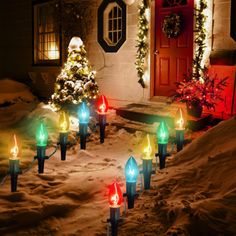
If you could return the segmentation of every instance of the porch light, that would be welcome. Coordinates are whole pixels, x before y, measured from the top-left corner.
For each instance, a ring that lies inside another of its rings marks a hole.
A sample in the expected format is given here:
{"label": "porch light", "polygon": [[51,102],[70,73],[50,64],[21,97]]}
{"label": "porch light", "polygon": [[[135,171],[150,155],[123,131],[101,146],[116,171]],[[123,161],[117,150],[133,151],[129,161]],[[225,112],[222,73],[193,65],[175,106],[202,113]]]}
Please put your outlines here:
{"label": "porch light", "polygon": [[20,173],[19,162],[19,156],[18,158],[19,148],[17,142],[16,136],[15,133],[13,137],[14,139],[14,146],[11,148],[10,153],[11,155],[9,159],[9,173],[11,177],[11,192],[16,192],[17,190],[17,184],[18,174]]}

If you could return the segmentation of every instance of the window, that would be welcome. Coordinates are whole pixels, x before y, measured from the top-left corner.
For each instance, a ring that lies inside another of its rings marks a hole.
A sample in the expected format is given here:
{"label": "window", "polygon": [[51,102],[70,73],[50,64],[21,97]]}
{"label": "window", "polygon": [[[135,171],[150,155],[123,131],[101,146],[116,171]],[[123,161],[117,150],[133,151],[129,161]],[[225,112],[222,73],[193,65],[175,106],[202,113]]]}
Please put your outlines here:
{"label": "window", "polygon": [[106,42],[110,45],[114,45],[113,46],[117,44],[121,38],[122,28],[122,9],[116,4],[109,4],[111,5],[108,9],[109,11],[107,15],[105,11],[105,22],[107,22],[106,27],[107,25],[105,32],[106,37],[105,38]]}
{"label": "window", "polygon": [[187,0],[163,0],[163,7],[174,7],[178,6],[187,5]]}
{"label": "window", "polygon": [[54,11],[56,6],[54,2],[48,2],[40,4],[35,4],[33,8],[34,14],[34,64],[45,65],[59,65],[61,56],[60,51],[61,46],[60,39],[59,28],[56,24]]}
{"label": "window", "polygon": [[98,41],[106,53],[107,52],[117,52],[124,42],[125,42],[126,38],[126,6],[122,0],[104,0],[100,6],[98,10]]}

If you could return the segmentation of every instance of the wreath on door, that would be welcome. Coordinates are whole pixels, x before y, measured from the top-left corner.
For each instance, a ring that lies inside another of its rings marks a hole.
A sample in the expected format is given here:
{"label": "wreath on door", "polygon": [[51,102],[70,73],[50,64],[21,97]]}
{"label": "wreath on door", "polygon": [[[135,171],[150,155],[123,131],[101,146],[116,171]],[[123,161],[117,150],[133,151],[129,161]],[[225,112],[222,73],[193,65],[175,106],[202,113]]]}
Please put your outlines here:
{"label": "wreath on door", "polygon": [[176,38],[181,32],[182,24],[182,20],[181,15],[180,15],[176,13],[172,13],[170,14],[165,16],[164,21],[163,19],[162,31],[168,39],[169,38]]}

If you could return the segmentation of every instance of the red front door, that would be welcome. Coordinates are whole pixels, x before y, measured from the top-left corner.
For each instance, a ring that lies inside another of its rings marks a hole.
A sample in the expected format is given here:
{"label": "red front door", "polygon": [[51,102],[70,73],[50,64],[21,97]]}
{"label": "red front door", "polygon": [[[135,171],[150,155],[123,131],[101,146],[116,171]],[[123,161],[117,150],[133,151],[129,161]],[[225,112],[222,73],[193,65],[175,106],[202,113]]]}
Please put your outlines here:
{"label": "red front door", "polygon": [[[193,55],[193,16],[194,0],[155,0],[155,42],[154,49],[155,53],[154,72],[155,77],[154,80],[154,96],[169,96],[173,94],[176,89],[176,82],[182,80],[184,74],[191,70],[192,61]],[[164,33],[162,29],[163,25],[163,21],[166,15],[171,15],[169,14],[174,13],[181,16],[181,27],[180,34],[176,37],[172,37],[168,38]]]}

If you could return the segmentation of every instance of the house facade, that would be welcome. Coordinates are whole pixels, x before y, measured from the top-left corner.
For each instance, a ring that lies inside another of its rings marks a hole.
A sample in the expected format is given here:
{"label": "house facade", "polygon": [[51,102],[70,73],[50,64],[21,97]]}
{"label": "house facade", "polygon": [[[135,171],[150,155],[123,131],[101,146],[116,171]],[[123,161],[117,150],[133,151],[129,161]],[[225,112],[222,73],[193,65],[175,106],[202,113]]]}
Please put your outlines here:
{"label": "house facade", "polygon": [[[36,92],[43,97],[49,97],[53,92],[55,79],[66,59],[68,39],[72,32],[81,33],[81,25],[86,24],[86,37],[85,44],[91,66],[98,72],[96,76],[100,91],[108,97],[110,104],[115,106],[135,102],[146,102],[159,100],[171,95],[175,89],[175,83],[183,79],[183,75],[191,69],[192,61],[195,55],[196,46],[194,41],[196,21],[194,8],[198,6],[200,0],[150,0],[146,2],[148,7],[145,13],[148,29],[147,36],[148,52],[145,58],[143,76],[144,88],[140,85],[135,64],[137,53],[137,36],[139,32],[140,15],[139,11],[142,0],[94,0],[86,1],[82,0],[64,1],[71,5],[64,6],[63,19],[54,14],[55,8],[60,12],[60,5],[62,1],[30,0],[19,1],[15,0],[4,0],[0,9],[0,30],[1,34],[0,43],[0,76],[13,78],[30,83]],[[235,0],[206,0],[207,8],[204,14],[208,17],[204,28],[206,32],[206,45],[203,61],[209,66],[211,73],[215,73],[220,77],[229,76],[227,89],[223,96],[224,100],[218,108],[218,112],[225,112],[232,115],[236,113],[235,78],[236,59],[235,16]],[[166,35],[167,31],[163,27],[163,23],[166,16],[172,16],[173,14],[181,17],[180,26],[177,36]],[[90,9],[83,17],[76,13],[77,8],[86,5],[85,11]],[[61,28],[58,22],[63,24],[72,31]],[[80,30],[76,30],[80,25]],[[71,22],[75,22],[74,26]]]}

